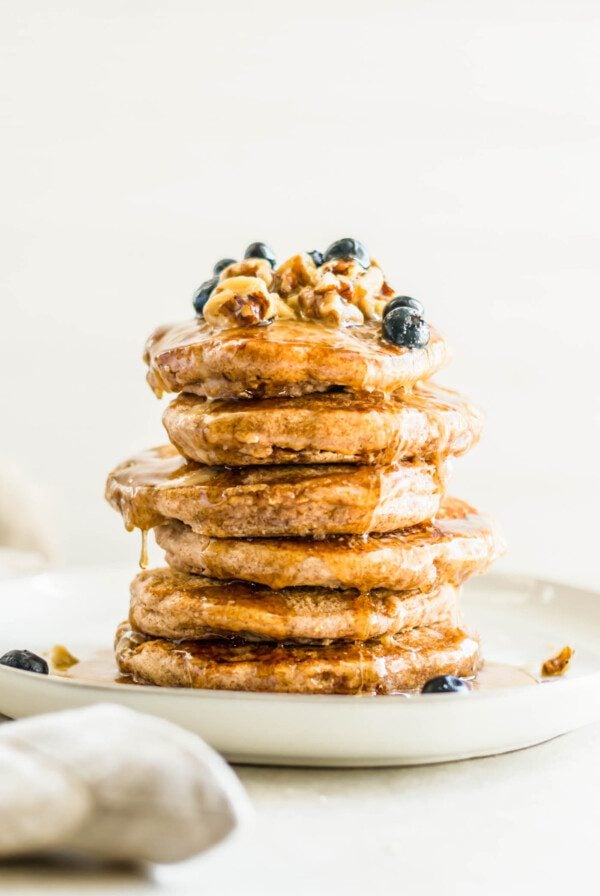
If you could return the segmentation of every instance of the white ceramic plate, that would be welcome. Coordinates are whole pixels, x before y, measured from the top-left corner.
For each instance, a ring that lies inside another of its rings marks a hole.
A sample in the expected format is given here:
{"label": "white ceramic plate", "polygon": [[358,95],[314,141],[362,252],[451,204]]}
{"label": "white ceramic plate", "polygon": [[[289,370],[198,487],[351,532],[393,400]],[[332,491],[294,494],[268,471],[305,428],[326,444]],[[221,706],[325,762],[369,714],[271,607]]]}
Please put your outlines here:
{"label": "white ceramic plate", "polygon": [[[53,675],[43,676],[0,666],[0,712],[15,718],[99,702],[113,702],[169,719],[197,733],[229,759],[245,763],[342,766],[375,765],[408,765],[446,761],[509,751],[539,743],[600,718],[600,594],[524,577],[492,575],[472,582],[464,589],[464,608],[468,626],[481,633],[486,658],[494,663],[505,663],[537,672],[542,662],[567,643],[575,648],[576,655],[566,676],[540,684],[521,673],[519,686],[510,686],[502,673],[497,687],[491,675],[486,686],[467,695],[369,696],[310,696],[186,690],[72,680]],[[110,647],[116,625],[125,615],[132,569],[104,567],[39,575],[0,583],[0,653],[24,646],[39,653],[60,642],[81,658]]]}

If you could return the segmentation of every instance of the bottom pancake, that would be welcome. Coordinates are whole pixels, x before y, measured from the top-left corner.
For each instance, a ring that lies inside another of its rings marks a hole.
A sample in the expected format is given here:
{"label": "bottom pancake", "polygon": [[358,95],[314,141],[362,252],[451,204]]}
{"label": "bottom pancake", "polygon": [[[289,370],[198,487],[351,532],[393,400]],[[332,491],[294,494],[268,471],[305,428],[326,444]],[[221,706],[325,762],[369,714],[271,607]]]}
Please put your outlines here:
{"label": "bottom pancake", "polygon": [[320,588],[292,588],[273,590],[267,587],[238,581],[225,582],[196,575],[190,575],[167,568],[144,570],[131,582],[130,623],[134,629],[149,635],[178,640],[186,639],[195,640],[219,637],[242,637],[247,640],[294,641],[367,640],[385,635],[393,635],[405,629],[433,625],[456,625],[458,618],[458,589],[446,584],[429,592],[376,589],[368,593]]}
{"label": "bottom pancake", "polygon": [[173,641],[145,636],[130,629],[125,621],[117,630],[115,645],[116,658],[121,671],[141,683],[170,687],[319,694],[388,694],[419,689],[428,680],[439,675],[474,676],[480,668],[481,660],[477,639],[458,628],[441,628],[425,627],[411,630],[401,635],[380,640],[315,646],[217,641]]}

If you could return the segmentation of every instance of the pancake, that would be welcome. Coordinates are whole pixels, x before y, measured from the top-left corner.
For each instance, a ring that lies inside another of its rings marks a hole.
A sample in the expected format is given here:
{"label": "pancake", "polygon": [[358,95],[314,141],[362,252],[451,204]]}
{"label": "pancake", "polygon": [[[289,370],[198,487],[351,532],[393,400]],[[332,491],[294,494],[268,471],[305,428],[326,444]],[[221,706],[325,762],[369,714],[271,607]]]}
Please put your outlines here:
{"label": "pancake", "polygon": [[312,694],[387,694],[417,689],[437,675],[473,676],[481,666],[478,640],[458,628],[417,628],[398,636],[379,641],[340,643],[324,646],[254,644],[217,641],[173,641],[149,638],[129,629],[128,623],[123,623],[117,631],[115,649],[119,669],[139,682],[161,686],[252,691],[289,692]]}
{"label": "pancake", "polygon": [[275,590],[238,581],[226,582],[177,572],[168,568],[141,571],[131,583],[130,623],[133,628],[148,635],[176,640],[241,637],[247,640],[296,641],[368,640],[419,626],[436,625],[455,625],[458,620],[458,591],[449,584],[425,594],[417,591],[397,592],[379,588],[363,595],[355,590],[340,591],[320,588],[298,588]]}
{"label": "pancake", "polygon": [[353,392],[380,392],[389,393],[431,376],[449,359],[449,350],[443,337],[432,327],[428,346],[418,349],[398,347],[382,339],[381,321],[369,321],[353,327],[327,326],[317,321],[275,319],[271,324],[241,327],[235,326],[221,330],[211,327],[200,317],[182,323],[160,327],[152,335],[145,346],[144,359],[148,366],[148,382],[159,397],[165,392],[190,392],[210,398],[235,398],[293,396],[328,391],[333,387],[341,387]]}
{"label": "pancake", "polygon": [[476,444],[481,434],[483,419],[481,411],[458,393],[430,383],[419,383],[411,390],[386,398],[378,394],[323,393],[294,398],[283,398],[211,401],[189,394],[179,395],[167,408],[162,419],[169,437],[179,451],[188,458],[205,464],[226,465],[344,463],[387,464],[417,456],[422,460],[463,454]]}
{"label": "pancake", "polygon": [[186,462],[171,445],[145,451],[122,464],[109,475],[106,488],[106,498],[121,513],[128,528],[148,529],[172,519],[183,521],[196,533],[219,537],[317,535],[392,531],[431,518],[437,511],[443,491],[443,480],[435,466],[415,461],[386,467],[335,465],[245,467],[241,468],[211,467]]}
{"label": "pancake", "polygon": [[173,521],[155,528],[157,542],[165,551],[168,564],[175,569],[222,579],[239,579],[263,584],[274,589],[301,586],[367,590],[377,588],[430,590],[437,583],[459,584],[472,574],[484,572],[503,551],[504,545],[492,522],[464,502],[454,498],[446,498],[434,522],[421,524],[392,534],[361,536],[340,536],[323,539],[278,538],[218,539],[198,535],[182,523]]}

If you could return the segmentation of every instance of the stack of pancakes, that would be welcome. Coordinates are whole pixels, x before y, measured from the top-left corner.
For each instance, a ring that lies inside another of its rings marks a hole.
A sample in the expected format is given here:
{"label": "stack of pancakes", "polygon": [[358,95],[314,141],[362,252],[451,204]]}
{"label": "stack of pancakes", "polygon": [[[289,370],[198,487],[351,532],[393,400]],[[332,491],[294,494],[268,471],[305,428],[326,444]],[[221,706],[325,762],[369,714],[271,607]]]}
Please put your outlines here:
{"label": "stack of pancakes", "polygon": [[215,329],[201,318],[157,330],[147,344],[148,380],[156,393],[178,392],[162,418],[172,444],[149,450],[115,468],[107,483],[107,498],[122,514],[127,528],[153,529],[169,565],[141,572],[132,582],[129,621],[118,628],[115,651],[121,670],[141,682],[167,686],[316,693],[386,693],[416,689],[437,675],[474,676],[481,664],[478,640],[460,627],[458,600],[460,584],[471,575],[485,571],[503,548],[493,525],[463,501],[445,496],[450,458],[467,452],[480,437],[482,414],[463,397],[428,380],[448,359],[446,342],[433,328],[426,348],[400,348],[382,339],[380,321],[346,328],[327,326],[317,321],[276,319],[267,325]]}

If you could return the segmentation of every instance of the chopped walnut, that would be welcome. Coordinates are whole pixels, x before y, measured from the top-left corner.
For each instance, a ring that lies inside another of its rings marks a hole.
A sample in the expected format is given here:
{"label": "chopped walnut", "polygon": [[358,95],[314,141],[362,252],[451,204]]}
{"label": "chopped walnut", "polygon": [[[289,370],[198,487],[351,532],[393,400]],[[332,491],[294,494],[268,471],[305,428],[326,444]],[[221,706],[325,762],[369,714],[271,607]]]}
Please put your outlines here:
{"label": "chopped walnut", "polygon": [[[333,262],[323,266],[318,270],[314,284],[305,287],[298,293],[287,298],[288,304],[295,309],[299,316],[309,319],[320,320],[330,325],[339,326],[358,324],[364,322],[364,316],[361,310],[353,303],[354,287],[351,279],[344,274],[333,272]],[[336,266],[340,269],[348,270],[350,265],[355,263],[338,261]]]}
{"label": "chopped walnut", "polygon": [[240,276],[261,278],[269,289],[273,282],[273,272],[270,264],[266,259],[256,258],[252,258],[229,264],[220,274],[220,281]]}
{"label": "chopped walnut", "polygon": [[297,316],[293,308],[283,299],[275,294],[276,315],[275,316],[280,319],[295,319]]}
{"label": "chopped walnut", "polygon": [[284,298],[298,292],[303,288],[315,284],[317,280],[317,269],[313,260],[308,254],[303,253],[292,256],[279,266],[275,273],[275,280],[273,288]]}
{"label": "chopped walnut", "polygon": [[354,258],[335,258],[324,263],[320,269],[323,272],[331,272],[336,275],[341,275],[353,280],[366,270]]}
{"label": "chopped walnut", "polygon": [[218,284],[204,307],[203,316],[207,323],[215,327],[250,326],[277,318],[321,321],[327,325],[341,327],[361,324],[366,320],[380,320],[385,306],[393,291],[385,281],[383,273],[375,261],[366,270],[354,259],[333,259],[318,267],[308,253],[299,253],[286,260],[274,272],[266,259],[252,258],[230,264],[221,272]]}
{"label": "chopped walnut", "polygon": [[64,671],[77,664],[79,661],[76,657],[71,654],[65,646],[61,645],[54,645],[50,652],[50,664],[53,670],[58,671]]}
{"label": "chopped walnut", "polygon": [[558,676],[564,674],[567,670],[574,653],[574,650],[569,646],[565,646],[557,655],[547,660],[543,663],[541,671],[543,676],[548,677]]}
{"label": "chopped walnut", "polygon": [[314,288],[306,287],[297,297],[298,308],[304,318],[320,320],[331,325],[339,326],[352,323],[359,324],[365,319],[359,309],[342,298],[338,289],[326,282]]}
{"label": "chopped walnut", "polygon": [[206,303],[203,312],[206,322],[213,326],[223,328],[234,326],[251,326],[273,318],[278,313],[280,300],[276,294],[269,293],[263,279],[256,277],[239,276],[226,279],[218,283],[215,289]]}
{"label": "chopped walnut", "polygon": [[381,318],[387,299],[381,297],[381,292],[384,282],[384,275],[380,268],[372,266],[358,276],[354,283],[354,296],[353,301],[362,312],[366,319]]}
{"label": "chopped walnut", "polygon": [[[356,307],[361,313],[363,319],[381,319],[384,308],[387,302],[387,295],[388,290],[393,293],[385,283],[383,272],[376,263],[365,269],[354,259],[333,259],[322,266],[319,271],[320,276],[319,285],[329,282],[346,302]],[[358,321],[358,315],[352,312],[345,315],[346,320]]]}

